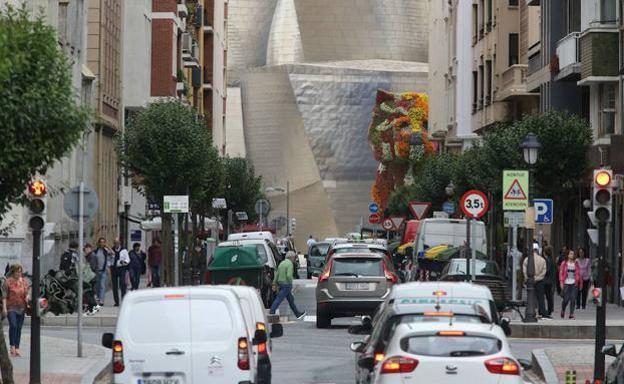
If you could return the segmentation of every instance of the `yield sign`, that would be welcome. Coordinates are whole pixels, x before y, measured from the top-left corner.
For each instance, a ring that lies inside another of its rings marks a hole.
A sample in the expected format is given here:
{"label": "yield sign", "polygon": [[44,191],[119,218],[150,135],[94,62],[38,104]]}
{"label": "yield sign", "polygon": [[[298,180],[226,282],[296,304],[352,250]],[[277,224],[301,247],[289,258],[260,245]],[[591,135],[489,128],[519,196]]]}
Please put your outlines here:
{"label": "yield sign", "polygon": [[426,214],[431,206],[431,202],[423,202],[411,201],[409,204],[409,208],[412,213],[417,220],[421,220]]}
{"label": "yield sign", "polygon": [[515,200],[524,200],[528,199],[523,189],[518,180],[519,179],[515,179],[512,183],[509,189],[506,193],[504,198],[506,199]]}
{"label": "yield sign", "polygon": [[406,219],[403,217],[391,217],[390,219],[393,225],[395,230],[399,230]]}

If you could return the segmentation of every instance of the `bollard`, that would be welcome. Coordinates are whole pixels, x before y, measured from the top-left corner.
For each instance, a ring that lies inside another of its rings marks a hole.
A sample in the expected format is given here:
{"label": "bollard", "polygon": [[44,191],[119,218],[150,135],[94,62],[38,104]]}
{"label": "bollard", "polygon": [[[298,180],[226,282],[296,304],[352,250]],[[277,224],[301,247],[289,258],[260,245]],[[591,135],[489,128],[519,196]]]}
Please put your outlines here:
{"label": "bollard", "polygon": [[568,370],[566,371],[565,380],[565,384],[575,384],[577,383],[576,374],[576,370]]}

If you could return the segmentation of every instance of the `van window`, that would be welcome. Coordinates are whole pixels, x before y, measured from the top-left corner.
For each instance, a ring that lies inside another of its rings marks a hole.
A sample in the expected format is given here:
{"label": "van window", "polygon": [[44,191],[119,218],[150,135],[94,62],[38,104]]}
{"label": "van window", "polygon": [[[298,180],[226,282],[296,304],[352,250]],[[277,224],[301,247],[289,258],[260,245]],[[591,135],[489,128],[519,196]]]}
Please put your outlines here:
{"label": "van window", "polygon": [[233,321],[228,307],[225,302],[220,300],[200,299],[195,299],[191,301],[191,338],[194,343],[222,341],[230,339],[233,331]]}
{"label": "van window", "polygon": [[133,343],[140,344],[171,344],[186,343],[190,342],[189,337],[187,317],[180,314],[187,314],[189,309],[187,300],[164,300],[162,301],[146,301],[134,303],[130,308],[128,319],[128,332]]}

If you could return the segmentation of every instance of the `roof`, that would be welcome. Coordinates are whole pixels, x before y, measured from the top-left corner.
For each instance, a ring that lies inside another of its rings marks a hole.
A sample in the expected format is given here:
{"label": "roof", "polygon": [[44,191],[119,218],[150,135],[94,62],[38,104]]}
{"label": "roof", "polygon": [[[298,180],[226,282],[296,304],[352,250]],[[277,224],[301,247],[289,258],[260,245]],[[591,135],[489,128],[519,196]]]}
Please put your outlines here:
{"label": "roof", "polygon": [[481,285],[464,282],[411,282],[394,286],[390,294],[390,298],[419,297],[435,297],[434,291],[442,291],[446,292],[446,297],[459,296],[469,298],[484,298],[489,300],[493,300],[492,294],[488,288]]}
{"label": "roof", "polygon": [[250,245],[261,244],[265,244],[265,240],[261,239],[241,239],[239,240],[230,240],[222,242],[219,243],[218,247],[233,247],[247,245],[252,244]]}
{"label": "roof", "polygon": [[338,243],[333,246],[334,249],[355,248],[362,248],[375,249],[386,250],[386,246],[382,244],[375,243],[355,242],[349,242],[345,243]]}
{"label": "roof", "polygon": [[384,255],[378,253],[374,253],[370,252],[372,253],[345,253],[335,254],[331,256],[332,259],[343,258],[360,258],[364,257],[371,258],[376,258],[380,259],[384,257]]}

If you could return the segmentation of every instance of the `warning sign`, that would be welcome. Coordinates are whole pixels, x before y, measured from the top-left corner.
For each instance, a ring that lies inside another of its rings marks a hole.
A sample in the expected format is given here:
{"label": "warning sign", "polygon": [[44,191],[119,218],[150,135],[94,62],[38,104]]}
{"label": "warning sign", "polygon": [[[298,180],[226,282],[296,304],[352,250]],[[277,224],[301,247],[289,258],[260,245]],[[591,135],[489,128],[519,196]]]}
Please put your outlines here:
{"label": "warning sign", "polygon": [[529,175],[528,171],[520,170],[505,170],[503,173],[503,209],[507,211],[522,211],[529,206],[527,193],[529,184]]}

